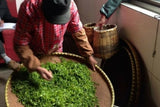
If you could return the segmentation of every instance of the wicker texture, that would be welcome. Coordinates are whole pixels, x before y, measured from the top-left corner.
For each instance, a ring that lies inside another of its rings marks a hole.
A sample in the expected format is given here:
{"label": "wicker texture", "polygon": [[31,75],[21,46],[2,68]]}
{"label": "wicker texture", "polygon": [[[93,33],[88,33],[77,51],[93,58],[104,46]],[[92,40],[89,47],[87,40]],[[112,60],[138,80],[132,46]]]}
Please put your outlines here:
{"label": "wicker texture", "polygon": [[[97,96],[99,101],[100,107],[113,107],[114,105],[115,97],[114,90],[112,84],[106,74],[96,65],[96,70],[95,72],[93,71],[89,68],[91,71],[91,76],[92,80],[96,82],[96,83],[100,85],[96,86],[96,96]],[[61,56],[68,60],[79,61],[77,62],[83,63],[87,65],[89,65],[86,62],[85,58],[81,57],[81,56],[69,53],[53,53],[51,56],[47,56],[41,59],[42,64],[43,63],[50,62],[54,62],[52,63],[58,62],[60,61],[59,57],[61,57]],[[11,86],[10,82],[12,79],[12,75],[11,75],[7,82],[6,86],[5,95],[5,96],[7,107],[23,107],[23,105],[18,102],[18,98],[11,92]],[[14,73],[16,73],[15,71]]]}
{"label": "wicker texture", "polygon": [[92,47],[93,43],[94,31],[95,26],[96,28],[96,23],[86,23],[88,24],[84,24],[84,28],[86,32],[86,34],[91,45]]}
{"label": "wicker texture", "polygon": [[117,26],[115,25],[104,25],[100,30],[100,27],[95,27],[94,30],[93,46],[94,51],[95,55],[94,53],[95,56],[103,59],[107,59],[109,58],[116,53],[118,48],[116,47],[118,47],[119,39],[117,32]]}

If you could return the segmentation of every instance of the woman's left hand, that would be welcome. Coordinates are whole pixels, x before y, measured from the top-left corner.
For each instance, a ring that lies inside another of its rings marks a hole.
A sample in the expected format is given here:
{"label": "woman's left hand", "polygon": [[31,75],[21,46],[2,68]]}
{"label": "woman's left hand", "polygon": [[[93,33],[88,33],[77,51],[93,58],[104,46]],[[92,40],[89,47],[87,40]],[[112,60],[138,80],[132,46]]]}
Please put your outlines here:
{"label": "woman's left hand", "polygon": [[97,62],[93,56],[91,55],[88,57],[88,61],[94,71],[96,71],[95,66],[97,63]]}

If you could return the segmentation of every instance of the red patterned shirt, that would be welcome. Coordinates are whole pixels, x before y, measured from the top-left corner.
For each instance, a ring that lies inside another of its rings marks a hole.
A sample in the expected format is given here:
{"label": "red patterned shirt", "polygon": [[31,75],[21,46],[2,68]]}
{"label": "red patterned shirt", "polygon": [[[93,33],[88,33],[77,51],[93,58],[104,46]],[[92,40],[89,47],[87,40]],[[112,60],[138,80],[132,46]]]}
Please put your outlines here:
{"label": "red patterned shirt", "polygon": [[20,8],[18,17],[18,21],[16,25],[16,28],[14,42],[17,45],[29,45],[35,54],[47,54],[51,49],[55,52],[61,52],[63,48],[62,49],[63,41],[63,37],[66,31],[66,30],[72,33],[74,33],[82,29],[82,24],[79,18],[79,15],[76,4],[75,3],[73,0],[71,0],[70,10],[71,14],[70,20],[68,23],[61,25],[56,24],[52,24],[48,23],[46,19],[44,17],[42,12],[41,7],[42,0],[25,0],[22,4]]}

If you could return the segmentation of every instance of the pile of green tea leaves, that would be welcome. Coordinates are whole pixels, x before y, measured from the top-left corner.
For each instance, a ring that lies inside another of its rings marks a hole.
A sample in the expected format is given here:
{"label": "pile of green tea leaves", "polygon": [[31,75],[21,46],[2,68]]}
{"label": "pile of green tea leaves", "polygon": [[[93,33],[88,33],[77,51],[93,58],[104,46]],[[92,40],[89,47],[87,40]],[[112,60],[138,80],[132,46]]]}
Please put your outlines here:
{"label": "pile of green tea leaves", "polygon": [[95,94],[96,91],[95,84],[96,83],[91,80],[90,72],[86,65],[82,64],[78,62],[74,62],[70,60],[66,60],[63,58],[61,58],[61,62],[59,63],[55,63],[55,64],[48,62],[48,63],[41,65],[45,68],[52,71],[53,75],[53,79],[49,81],[42,79],[40,75],[36,72],[29,73],[25,67],[20,70],[19,72],[13,73],[11,81],[12,92],[18,97],[20,103],[21,103],[26,107],[94,107],[98,106],[98,100]]}

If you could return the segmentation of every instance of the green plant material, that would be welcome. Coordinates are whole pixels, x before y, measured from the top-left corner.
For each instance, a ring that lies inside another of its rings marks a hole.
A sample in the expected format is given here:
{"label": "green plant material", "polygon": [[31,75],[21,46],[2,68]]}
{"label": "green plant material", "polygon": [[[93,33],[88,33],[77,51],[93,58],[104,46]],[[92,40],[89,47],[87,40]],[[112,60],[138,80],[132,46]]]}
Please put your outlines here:
{"label": "green plant material", "polygon": [[21,103],[26,107],[94,107],[98,106],[98,100],[95,94],[96,91],[95,84],[96,83],[91,80],[90,72],[86,65],[76,62],[74,62],[70,60],[66,60],[63,58],[61,58],[61,62],[59,63],[54,64],[49,62],[41,66],[45,68],[52,71],[53,75],[53,79],[50,81],[45,80],[41,78],[39,74],[36,72],[29,73],[26,68],[22,68],[19,72],[13,73],[11,81],[12,91],[14,93],[15,93]]}

